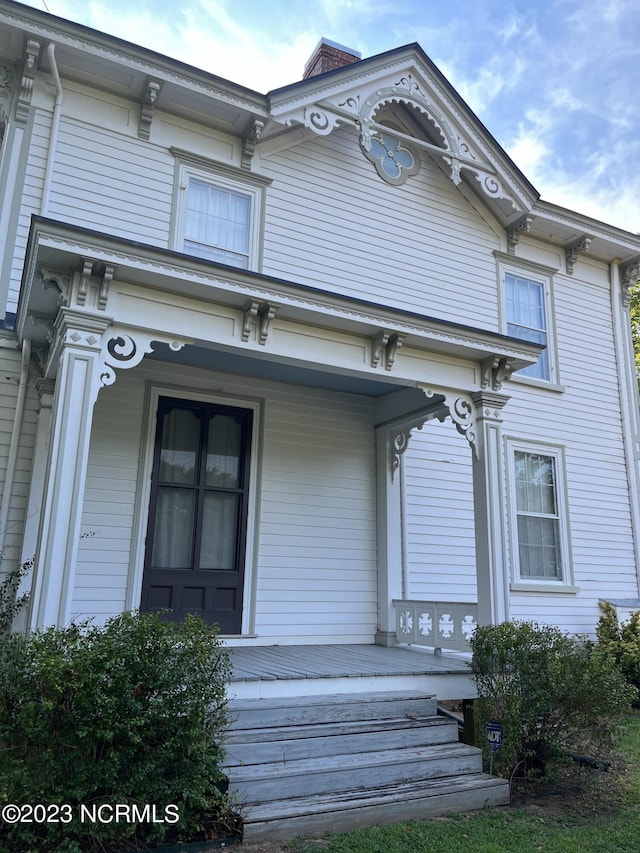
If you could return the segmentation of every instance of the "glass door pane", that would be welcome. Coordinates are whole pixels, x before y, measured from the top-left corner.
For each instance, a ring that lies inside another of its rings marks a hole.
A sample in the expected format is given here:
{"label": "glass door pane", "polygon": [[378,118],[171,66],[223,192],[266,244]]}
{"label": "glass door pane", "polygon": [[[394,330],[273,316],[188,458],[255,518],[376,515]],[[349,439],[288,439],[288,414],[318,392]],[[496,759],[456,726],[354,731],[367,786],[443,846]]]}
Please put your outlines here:
{"label": "glass door pane", "polygon": [[209,423],[207,459],[206,464],[206,486],[213,486],[227,488],[238,488],[241,484],[241,461],[243,452],[242,425],[233,415],[223,414],[214,414]]}
{"label": "glass door pane", "polygon": [[193,543],[195,516],[195,502],[196,494],[194,490],[165,487],[159,487],[157,492],[152,561],[153,568],[191,568],[193,551]]}
{"label": "glass door pane", "polygon": [[191,484],[195,483],[200,434],[201,421],[195,412],[186,408],[174,408],[166,414],[163,419],[158,480],[162,482]]}
{"label": "glass door pane", "polygon": [[236,552],[238,525],[238,517],[239,495],[226,493],[210,492],[205,495],[202,525],[202,533],[199,569],[231,571],[236,571]]}

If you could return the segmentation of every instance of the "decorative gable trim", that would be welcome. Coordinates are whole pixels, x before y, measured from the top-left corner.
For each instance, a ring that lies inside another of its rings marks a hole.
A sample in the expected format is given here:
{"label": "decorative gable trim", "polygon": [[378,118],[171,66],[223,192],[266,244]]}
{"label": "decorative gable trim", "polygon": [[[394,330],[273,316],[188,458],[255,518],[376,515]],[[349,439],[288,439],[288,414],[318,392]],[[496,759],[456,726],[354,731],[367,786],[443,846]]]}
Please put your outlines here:
{"label": "decorative gable trim", "polygon": [[[383,67],[379,61],[370,65],[365,60],[343,69],[336,77],[321,89],[317,84],[295,86],[292,90],[273,93],[271,101],[271,124],[263,138],[265,142],[283,133],[283,128],[303,127],[308,133],[326,136],[339,127],[351,127],[357,132],[362,151],[371,159],[372,142],[384,132],[390,133],[409,149],[413,146],[426,152],[437,160],[454,185],[458,186],[464,179],[482,197],[505,227],[531,211],[538,195],[435,68],[418,48],[406,49],[404,61],[397,60]],[[422,135],[418,128],[410,133],[399,132],[397,127],[379,123],[380,111],[394,105],[405,108],[417,115],[428,130]]]}

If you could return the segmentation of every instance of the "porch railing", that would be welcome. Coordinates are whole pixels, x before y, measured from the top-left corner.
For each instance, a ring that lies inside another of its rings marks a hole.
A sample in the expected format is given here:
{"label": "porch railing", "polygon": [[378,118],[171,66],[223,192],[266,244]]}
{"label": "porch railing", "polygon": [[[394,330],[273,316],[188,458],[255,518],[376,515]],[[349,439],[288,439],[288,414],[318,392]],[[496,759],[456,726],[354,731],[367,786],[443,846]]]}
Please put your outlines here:
{"label": "porch railing", "polygon": [[426,646],[468,652],[470,648],[469,640],[477,624],[478,609],[476,603],[432,602],[426,601],[394,600],[396,615],[396,638],[398,643]]}

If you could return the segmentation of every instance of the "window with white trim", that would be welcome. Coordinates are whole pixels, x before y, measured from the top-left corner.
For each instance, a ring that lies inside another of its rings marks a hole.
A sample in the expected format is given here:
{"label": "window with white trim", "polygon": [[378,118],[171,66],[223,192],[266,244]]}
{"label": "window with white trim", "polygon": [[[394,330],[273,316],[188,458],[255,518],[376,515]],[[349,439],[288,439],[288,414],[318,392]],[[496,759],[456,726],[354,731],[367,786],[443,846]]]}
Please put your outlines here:
{"label": "window with white trim", "polygon": [[515,579],[521,583],[570,583],[569,551],[563,476],[564,468],[561,448],[551,448],[543,445],[509,442],[509,453],[513,558]]}
{"label": "window with white trim", "polygon": [[177,250],[197,257],[242,269],[257,269],[259,264],[260,227],[262,200],[262,186],[235,178],[230,169],[215,173],[203,170],[189,164],[180,164],[174,245]]}
{"label": "window with white trim", "polygon": [[524,378],[539,383],[559,384],[555,346],[552,289],[552,277],[555,270],[531,262],[523,261],[514,262],[511,257],[496,252],[499,262],[499,273],[502,296],[502,325],[504,332],[512,337],[538,344],[545,347],[535,364],[518,370],[513,376],[514,379]]}

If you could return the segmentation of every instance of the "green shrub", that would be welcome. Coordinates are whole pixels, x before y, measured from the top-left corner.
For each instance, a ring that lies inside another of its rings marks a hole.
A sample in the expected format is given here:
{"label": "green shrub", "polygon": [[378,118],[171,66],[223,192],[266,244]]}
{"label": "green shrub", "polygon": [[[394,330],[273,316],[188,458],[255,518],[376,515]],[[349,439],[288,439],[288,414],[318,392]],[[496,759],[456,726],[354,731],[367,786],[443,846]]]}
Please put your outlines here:
{"label": "green shrub", "polygon": [[9,633],[16,615],[27,603],[29,599],[29,592],[18,596],[18,591],[21,581],[33,567],[33,559],[15,568],[5,576],[0,584],[0,638]]}
{"label": "green shrub", "polygon": [[[472,640],[472,671],[479,698],[476,713],[478,734],[483,744],[487,762],[501,775],[519,774],[527,776],[543,774],[550,764],[569,752],[585,753],[595,757],[604,757],[610,748],[613,723],[629,705],[633,692],[608,654],[585,639],[572,637],[553,627],[543,627],[527,622],[508,622],[500,625],[477,627]],[[500,722],[504,732],[503,746],[492,757],[485,732],[487,721]]]}
{"label": "green shrub", "polygon": [[[220,737],[226,722],[225,686],[228,676],[228,662],[214,630],[195,617],[188,617],[182,625],[162,620],[154,615],[124,614],[109,621],[104,628],[76,624],[64,630],[52,629],[27,636],[16,634],[5,637],[0,644],[0,803],[29,804],[69,804],[74,819],[68,823],[0,824],[0,850],[68,853],[130,849],[140,843],[159,844],[167,840],[193,837],[209,819],[215,818],[226,807],[222,781]],[[149,814],[138,824],[125,814],[122,820],[103,823],[80,819],[80,804],[90,807],[106,806],[102,813],[108,819],[115,804],[155,807],[155,823]]]}
{"label": "green shrub", "polygon": [[[608,602],[600,602],[601,616],[596,631],[599,647],[615,660],[627,680],[636,687],[636,691],[640,691],[640,610],[632,613],[629,621],[619,624],[616,608]],[[634,699],[638,700],[637,693]]]}

